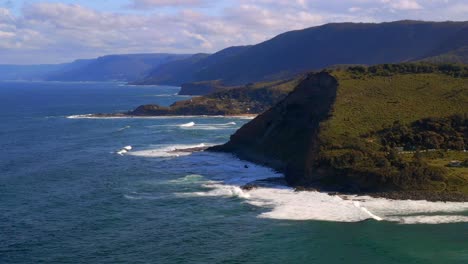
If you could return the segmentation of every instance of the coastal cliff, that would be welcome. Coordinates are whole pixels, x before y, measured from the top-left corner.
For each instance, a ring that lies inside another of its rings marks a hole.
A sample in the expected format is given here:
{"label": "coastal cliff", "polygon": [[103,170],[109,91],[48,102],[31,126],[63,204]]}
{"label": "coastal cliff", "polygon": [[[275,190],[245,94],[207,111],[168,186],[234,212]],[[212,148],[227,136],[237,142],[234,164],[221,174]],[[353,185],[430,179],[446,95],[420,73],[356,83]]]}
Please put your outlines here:
{"label": "coastal cliff", "polygon": [[464,165],[449,167],[450,160],[459,160],[465,165],[468,155],[464,150],[468,147],[468,94],[467,67],[418,64],[402,64],[367,67],[351,67],[347,69],[310,74],[288,96],[273,107],[239,129],[225,145],[213,147],[209,150],[234,153],[241,158],[269,166],[284,173],[288,185],[315,188],[333,191],[355,193],[371,193],[392,198],[401,198],[447,200],[468,200],[468,169]]}
{"label": "coastal cliff", "polygon": [[311,157],[317,156],[319,150],[318,137],[320,123],[327,119],[336,97],[338,83],[336,79],[327,72],[308,75],[289,96],[267,111],[242,127],[232,136],[229,142],[222,146],[214,147],[210,150],[221,150],[235,153],[242,158],[264,164],[286,173],[288,181],[293,184],[304,183],[309,176]]}

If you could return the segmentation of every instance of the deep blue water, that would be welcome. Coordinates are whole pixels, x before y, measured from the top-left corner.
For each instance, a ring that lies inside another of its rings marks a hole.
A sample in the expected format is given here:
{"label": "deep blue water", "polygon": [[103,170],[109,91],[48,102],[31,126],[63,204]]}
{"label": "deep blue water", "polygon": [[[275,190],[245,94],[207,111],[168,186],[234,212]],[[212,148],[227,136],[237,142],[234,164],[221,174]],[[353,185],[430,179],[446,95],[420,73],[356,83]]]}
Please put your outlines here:
{"label": "deep blue water", "polygon": [[[464,222],[432,225],[422,224],[407,225],[384,221],[341,222],[308,220],[304,221],[282,220],[258,217],[271,209],[247,203],[241,195],[212,194],[206,184],[214,180],[241,181],[245,177],[267,176],[274,173],[262,168],[245,169],[242,162],[228,155],[203,153],[177,157],[164,151],[177,145],[218,144],[225,142],[234,131],[248,120],[236,118],[209,118],[205,117],[149,119],[71,119],[66,116],[91,113],[125,111],[144,103],[156,103],[164,105],[186,98],[173,95],[179,90],[174,87],[135,87],[112,83],[54,83],[0,82],[0,263],[468,263],[468,224]],[[114,152],[130,144],[134,149],[123,157]],[[182,128],[178,125],[195,121],[195,127]]]}

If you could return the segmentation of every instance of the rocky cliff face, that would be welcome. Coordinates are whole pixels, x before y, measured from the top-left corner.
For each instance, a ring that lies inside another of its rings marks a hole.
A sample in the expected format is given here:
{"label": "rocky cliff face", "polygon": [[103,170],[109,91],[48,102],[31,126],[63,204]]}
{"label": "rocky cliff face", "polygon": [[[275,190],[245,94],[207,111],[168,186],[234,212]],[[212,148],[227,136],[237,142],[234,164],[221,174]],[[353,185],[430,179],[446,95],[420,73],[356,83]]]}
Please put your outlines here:
{"label": "rocky cliff face", "polygon": [[336,79],[328,73],[322,72],[308,75],[287,97],[272,108],[238,130],[225,145],[214,147],[210,150],[233,152],[242,158],[266,165],[285,172],[287,181],[291,184],[301,184],[306,181],[314,180],[311,168],[315,157],[319,150],[318,135],[320,124],[323,120],[327,119],[336,97],[338,83]]}

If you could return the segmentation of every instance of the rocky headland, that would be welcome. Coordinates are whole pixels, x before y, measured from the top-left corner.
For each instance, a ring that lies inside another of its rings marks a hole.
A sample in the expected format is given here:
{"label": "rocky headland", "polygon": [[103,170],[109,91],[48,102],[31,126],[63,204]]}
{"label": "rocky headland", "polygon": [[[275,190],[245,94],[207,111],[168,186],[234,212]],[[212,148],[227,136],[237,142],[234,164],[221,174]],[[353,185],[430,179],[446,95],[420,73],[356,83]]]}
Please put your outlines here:
{"label": "rocky headland", "polygon": [[399,64],[368,67],[351,67],[346,70],[325,71],[308,75],[288,96],[237,131],[226,144],[213,147],[208,150],[233,153],[243,159],[268,166],[284,173],[287,183],[301,190],[316,189],[331,192],[364,194],[397,199],[417,199],[455,201],[468,201],[468,168],[463,166],[454,168],[447,166],[451,160],[467,160],[468,134],[468,71],[466,66],[439,66],[424,64]]}

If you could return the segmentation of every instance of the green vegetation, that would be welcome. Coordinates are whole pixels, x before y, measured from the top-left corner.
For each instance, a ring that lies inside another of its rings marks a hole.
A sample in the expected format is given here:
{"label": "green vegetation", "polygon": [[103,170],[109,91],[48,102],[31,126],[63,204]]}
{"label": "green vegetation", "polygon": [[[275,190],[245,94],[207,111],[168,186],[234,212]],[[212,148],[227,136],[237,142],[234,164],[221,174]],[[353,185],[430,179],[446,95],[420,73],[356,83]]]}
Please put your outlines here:
{"label": "green vegetation", "polygon": [[[382,65],[370,67],[354,66],[345,71],[334,71],[330,73],[337,78],[340,84],[337,94],[337,98],[331,112],[331,118],[321,124],[320,140],[322,144],[319,156],[319,165],[333,168],[342,180],[356,184],[361,190],[409,190],[466,191],[465,186],[468,182],[466,172],[446,168],[448,161],[441,162],[429,155],[420,155],[420,151],[439,149],[449,149],[462,151],[468,147],[467,133],[468,91],[468,67],[461,65],[438,65],[418,63],[414,64]],[[404,151],[415,151],[410,159],[402,157]],[[459,152],[463,161],[468,158],[466,152]]]}
{"label": "green vegetation", "polygon": [[263,112],[282,99],[298,85],[302,78],[302,76],[294,79],[271,82],[249,84],[245,86],[237,88],[223,89],[205,96],[197,97],[187,100],[177,102],[168,107],[163,107],[155,105],[144,105],[127,114],[134,115],[231,115],[254,114],[258,114]]}
{"label": "green vegetation", "polygon": [[399,198],[468,200],[468,180],[467,167],[468,153],[464,151],[468,145],[468,86],[467,65],[437,65],[421,63],[410,64],[406,63],[395,65],[388,64],[369,67],[353,66],[346,69],[340,68],[307,76],[288,97],[240,129],[226,145],[213,149],[233,152],[243,158],[269,165],[284,172],[289,183],[296,186],[310,185],[342,191],[352,192],[397,193]]}
{"label": "green vegetation", "polygon": [[212,81],[207,81],[190,83],[182,84],[181,89],[178,94],[181,95],[185,95],[198,96],[205,95],[219,91],[220,91],[231,88],[237,88],[235,87],[228,87],[223,84],[221,80],[210,80]]}
{"label": "green vegetation", "polygon": [[463,47],[450,51],[446,53],[438,55],[424,59],[424,61],[435,63],[446,63],[450,62],[455,63],[468,63],[468,45]]}
{"label": "green vegetation", "polygon": [[398,147],[402,147],[406,150],[431,149],[449,149],[462,151],[463,150],[468,149],[468,140],[466,136],[468,132],[468,115],[459,114],[446,118],[427,118],[414,122],[408,126],[397,121],[390,127],[380,132],[381,144],[387,149]]}

